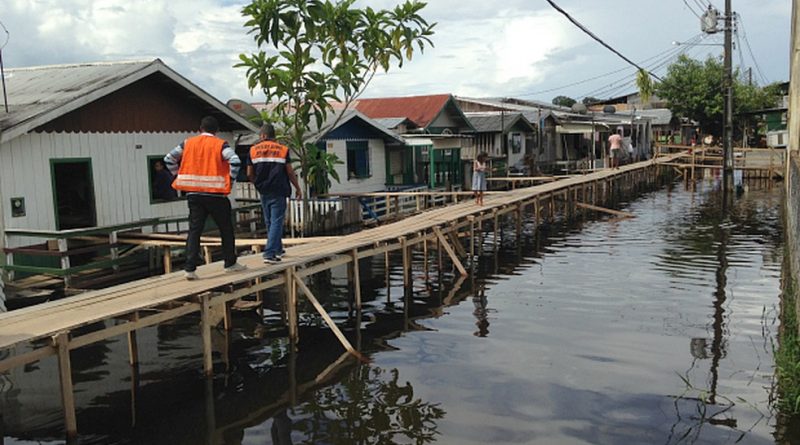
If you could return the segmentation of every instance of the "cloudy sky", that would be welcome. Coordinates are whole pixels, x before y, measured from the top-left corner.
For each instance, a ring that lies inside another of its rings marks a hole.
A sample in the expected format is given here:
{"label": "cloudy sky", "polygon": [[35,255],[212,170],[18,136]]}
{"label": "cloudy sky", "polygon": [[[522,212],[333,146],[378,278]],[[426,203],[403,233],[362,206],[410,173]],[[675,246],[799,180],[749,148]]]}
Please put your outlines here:
{"label": "cloudy sky", "polygon": [[[634,69],[576,28],[544,0],[429,0],[422,16],[437,23],[434,46],[402,68],[374,78],[364,97],[448,93],[469,96],[512,96],[549,101],[556,95],[610,97],[634,91]],[[233,97],[260,102],[264,97],[248,92],[243,70],[233,68],[240,54],[256,50],[251,36],[247,35],[240,12],[245,2],[234,0],[4,0],[0,1],[0,21],[10,33],[2,54],[6,67],[132,59],[160,58],[174,69],[223,101]],[[709,36],[694,46],[672,44],[700,38],[700,23],[696,15],[708,0],[556,0],[557,4],[624,55],[662,75],[668,63],[682,51],[696,58],[721,54],[721,35]],[[734,52],[734,64],[753,69],[753,78],[760,83],[788,80],[791,0],[733,0],[733,9],[740,15],[738,45]],[[359,4],[388,9],[401,0],[359,0]],[[710,0],[718,8],[724,8],[724,0]],[[7,38],[0,33],[0,45]]]}

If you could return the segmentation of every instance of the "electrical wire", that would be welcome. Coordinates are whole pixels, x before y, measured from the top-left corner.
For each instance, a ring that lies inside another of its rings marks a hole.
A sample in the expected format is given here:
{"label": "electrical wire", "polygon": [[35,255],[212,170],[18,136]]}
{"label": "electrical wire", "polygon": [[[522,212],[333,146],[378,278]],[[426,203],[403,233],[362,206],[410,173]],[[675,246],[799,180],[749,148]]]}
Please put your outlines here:
{"label": "electrical wire", "polygon": [[[546,0],[551,6],[566,17],[571,22],[595,40],[630,64],[641,70],[647,71],[645,70],[598,37],[582,24],[572,17],[552,0]],[[652,72],[646,71],[651,75],[657,79],[663,80]]]}
{"label": "electrical wire", "polygon": [[8,30],[2,22],[1,20],[0,23],[0,29],[1,27],[6,36],[6,38],[2,45],[0,45],[0,51],[2,51],[5,47],[10,39],[10,34]]}
{"label": "electrical wire", "polygon": [[[575,82],[560,86],[538,91],[520,94],[516,94],[515,96],[520,97],[534,96],[564,89],[574,86],[579,85],[628,70],[629,70],[633,67],[627,66],[622,68]],[[654,59],[662,56],[668,53],[676,51],[676,47],[671,47],[662,52],[642,60],[637,63],[645,65],[644,64]],[[687,41],[692,41],[702,36],[702,32],[688,39]]]}
{"label": "electrical wire", "polygon": [[701,18],[700,14],[697,13],[693,7],[689,4],[687,0],[683,0],[683,2],[692,14],[695,15],[698,19],[702,19]]}
{"label": "electrical wire", "polygon": [[760,77],[765,84],[765,85],[769,83],[768,79],[764,75],[757,60],[756,59],[750,45],[741,15],[738,13],[734,13],[736,18],[739,26],[741,28],[742,38],[744,41],[749,54]]}
{"label": "electrical wire", "polygon": [[[688,51],[696,43],[705,37],[701,33],[689,39],[683,44],[665,51],[664,54],[669,54],[662,59],[646,65],[650,71],[656,71],[670,63],[682,54]],[[637,73],[632,73],[614,81],[593,90],[578,97],[585,97],[601,95],[606,95],[610,91],[619,89],[621,83],[625,86],[635,83]]]}

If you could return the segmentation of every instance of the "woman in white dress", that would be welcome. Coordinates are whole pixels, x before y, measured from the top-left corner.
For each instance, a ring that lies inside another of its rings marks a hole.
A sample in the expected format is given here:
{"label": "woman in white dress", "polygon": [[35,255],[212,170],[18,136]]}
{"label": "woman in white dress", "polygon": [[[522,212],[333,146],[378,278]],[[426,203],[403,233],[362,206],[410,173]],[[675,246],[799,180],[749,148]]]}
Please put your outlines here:
{"label": "woman in white dress", "polygon": [[483,205],[483,196],[487,186],[486,175],[488,154],[485,152],[481,152],[473,162],[473,169],[472,190],[473,190],[477,205]]}

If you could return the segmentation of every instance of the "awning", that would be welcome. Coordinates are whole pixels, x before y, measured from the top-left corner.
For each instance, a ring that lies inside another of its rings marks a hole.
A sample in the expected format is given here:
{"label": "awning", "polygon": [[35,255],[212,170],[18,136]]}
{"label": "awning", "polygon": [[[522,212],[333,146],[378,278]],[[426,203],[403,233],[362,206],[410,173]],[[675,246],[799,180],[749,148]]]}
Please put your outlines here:
{"label": "awning", "polygon": [[599,122],[595,122],[593,126],[591,123],[566,123],[556,126],[556,132],[563,134],[589,134],[591,135],[593,131],[597,131],[609,128],[606,124]]}

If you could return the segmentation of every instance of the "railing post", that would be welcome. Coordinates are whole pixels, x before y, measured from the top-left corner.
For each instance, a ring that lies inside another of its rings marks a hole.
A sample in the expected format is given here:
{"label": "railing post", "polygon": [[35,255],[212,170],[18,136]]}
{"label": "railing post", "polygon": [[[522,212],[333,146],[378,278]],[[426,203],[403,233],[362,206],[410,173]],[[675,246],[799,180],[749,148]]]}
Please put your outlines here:
{"label": "railing post", "polygon": [[58,248],[60,255],[61,268],[64,272],[64,282],[66,287],[69,287],[71,283],[71,278],[69,273],[70,265],[70,259],[68,253],[68,240],[64,238],[58,238],[57,240]]}

